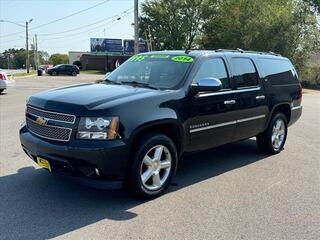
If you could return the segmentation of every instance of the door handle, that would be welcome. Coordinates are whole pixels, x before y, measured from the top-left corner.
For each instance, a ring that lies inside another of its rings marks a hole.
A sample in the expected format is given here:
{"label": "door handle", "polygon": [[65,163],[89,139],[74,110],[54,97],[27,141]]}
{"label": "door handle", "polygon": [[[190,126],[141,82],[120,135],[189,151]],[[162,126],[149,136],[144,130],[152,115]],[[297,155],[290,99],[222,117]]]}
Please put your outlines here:
{"label": "door handle", "polygon": [[263,95],[258,95],[260,96],[256,96],[256,100],[264,100],[265,98],[265,96]]}
{"label": "door handle", "polygon": [[236,101],[234,100],[228,100],[224,101],[224,104],[227,105],[232,105],[236,103]]}

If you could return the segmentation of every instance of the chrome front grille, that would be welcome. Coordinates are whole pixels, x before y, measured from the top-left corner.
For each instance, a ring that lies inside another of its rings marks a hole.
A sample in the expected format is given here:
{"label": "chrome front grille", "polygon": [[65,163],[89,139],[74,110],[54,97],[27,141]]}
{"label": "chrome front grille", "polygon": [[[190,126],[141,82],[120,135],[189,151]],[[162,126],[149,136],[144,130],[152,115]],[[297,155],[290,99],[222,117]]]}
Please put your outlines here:
{"label": "chrome front grille", "polygon": [[[26,113],[26,125],[29,131],[34,134],[40,137],[51,140],[67,142],[70,140],[72,132],[72,125],[69,124],[74,124],[75,120],[75,116],[71,115],[47,111],[32,107],[27,106]],[[39,118],[41,118],[43,122],[38,122]]]}
{"label": "chrome front grille", "polygon": [[38,124],[34,121],[28,118],[27,117],[26,122],[27,128],[34,134],[40,137],[45,138],[51,140],[61,141],[65,141],[66,142],[70,140],[72,129],[54,126],[49,126],[47,125],[43,126]]}
{"label": "chrome front grille", "polygon": [[56,121],[70,123],[74,123],[76,118],[74,115],[59,113],[48,111],[43,110],[39,109],[29,106],[27,106],[27,113],[31,114],[35,116],[43,117],[47,119]]}

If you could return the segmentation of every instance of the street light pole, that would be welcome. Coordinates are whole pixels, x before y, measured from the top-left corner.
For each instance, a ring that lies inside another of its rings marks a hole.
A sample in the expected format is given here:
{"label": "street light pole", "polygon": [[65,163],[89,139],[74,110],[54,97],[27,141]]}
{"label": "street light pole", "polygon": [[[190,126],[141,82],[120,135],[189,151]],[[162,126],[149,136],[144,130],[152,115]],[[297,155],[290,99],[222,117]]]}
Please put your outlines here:
{"label": "street light pole", "polygon": [[138,0],[134,0],[134,50],[135,54],[138,54],[139,52],[139,27],[138,10],[139,7]]}
{"label": "street light pole", "polygon": [[29,72],[29,48],[28,44],[29,46],[28,41],[28,21],[26,21],[26,69],[28,74]]}
{"label": "street light pole", "polygon": [[36,65],[36,70],[37,70],[39,63],[38,47],[37,35],[36,33],[35,36],[35,42],[36,56],[36,62],[35,67]]}
{"label": "street light pole", "polygon": [[32,22],[33,19],[28,20],[30,21],[26,21],[26,25],[24,25],[17,23],[7,20],[0,20],[0,22],[5,22],[17,25],[18,26],[22,27],[26,29],[26,65],[27,73],[29,73],[29,55],[28,38],[28,24]]}

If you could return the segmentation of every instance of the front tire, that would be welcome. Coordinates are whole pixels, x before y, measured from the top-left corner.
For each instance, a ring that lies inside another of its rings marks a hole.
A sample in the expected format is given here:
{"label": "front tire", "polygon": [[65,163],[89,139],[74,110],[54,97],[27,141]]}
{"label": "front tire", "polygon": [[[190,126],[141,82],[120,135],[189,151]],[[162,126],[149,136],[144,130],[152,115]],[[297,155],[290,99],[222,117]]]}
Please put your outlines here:
{"label": "front tire", "polygon": [[54,70],[51,74],[51,76],[57,76],[57,72],[55,71]]}
{"label": "front tire", "polygon": [[73,76],[77,76],[77,74],[74,70],[71,74]]}
{"label": "front tire", "polygon": [[147,199],[155,198],[163,194],[165,190],[169,187],[172,178],[175,172],[177,163],[177,151],[175,145],[171,139],[164,135],[160,134],[148,134],[143,137],[131,155],[133,159],[128,171],[126,186],[129,192],[135,196],[140,198]]}
{"label": "front tire", "polygon": [[271,154],[276,154],[282,151],[286,141],[287,135],[287,120],[286,116],[282,113],[276,113],[272,118],[267,129],[262,133],[257,136],[257,142],[258,148],[262,153]]}

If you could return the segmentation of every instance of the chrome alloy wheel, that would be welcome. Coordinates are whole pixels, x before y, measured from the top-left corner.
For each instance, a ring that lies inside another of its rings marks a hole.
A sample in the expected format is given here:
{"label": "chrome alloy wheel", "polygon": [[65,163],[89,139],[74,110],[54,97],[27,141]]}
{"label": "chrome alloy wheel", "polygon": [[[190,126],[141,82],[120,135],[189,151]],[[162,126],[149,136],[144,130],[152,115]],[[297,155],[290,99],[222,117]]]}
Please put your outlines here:
{"label": "chrome alloy wheel", "polygon": [[285,124],[283,120],[282,119],[278,119],[275,123],[273,127],[271,139],[274,150],[278,151],[282,145],[284,141],[285,135],[285,130],[286,132],[285,125]]}
{"label": "chrome alloy wheel", "polygon": [[140,175],[143,186],[148,190],[154,191],[160,189],[164,184],[168,178],[170,173],[171,167],[171,154],[168,148],[162,145],[156,145],[149,150],[144,157],[140,169]]}

